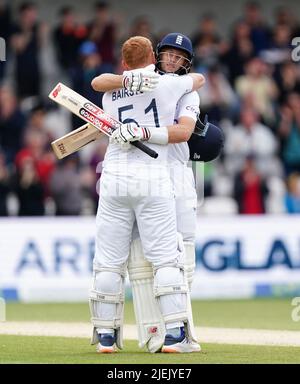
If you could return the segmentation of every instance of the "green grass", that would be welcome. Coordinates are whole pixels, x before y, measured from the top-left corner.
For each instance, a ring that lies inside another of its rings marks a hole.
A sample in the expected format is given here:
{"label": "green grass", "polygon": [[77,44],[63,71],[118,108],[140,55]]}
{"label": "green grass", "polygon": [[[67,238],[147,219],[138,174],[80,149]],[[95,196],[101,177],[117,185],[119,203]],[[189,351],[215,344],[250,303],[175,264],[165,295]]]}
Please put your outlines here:
{"label": "green grass", "polygon": [[6,335],[0,335],[0,363],[56,363],[60,364],[71,363],[79,363],[84,364],[88,363],[107,364],[188,364],[215,363],[300,363],[300,349],[293,347],[280,347],[229,345],[207,344],[202,344],[203,351],[199,353],[189,354],[150,354],[144,351],[139,350],[136,341],[126,341],[124,350],[115,354],[107,355],[100,355],[95,352],[95,346],[90,346],[88,340],[82,339],[54,337],[10,336]]}
{"label": "green grass", "polygon": [[[138,348],[137,341],[126,341],[124,350],[112,355],[100,355],[95,353],[95,346],[91,346],[88,339],[76,338],[25,336],[0,335],[0,363],[65,363],[140,364],[190,364],[213,363],[300,363],[300,348],[292,347],[258,346],[218,344],[201,344],[203,352],[193,354],[182,354],[178,355],[152,354]],[[300,322],[293,322],[291,318],[292,305],[290,299],[260,299],[256,300],[194,301],[193,306],[195,324],[199,326],[251,328],[263,329],[300,330]],[[90,315],[88,303],[67,303],[39,304],[7,303],[7,321],[34,321],[89,322]],[[125,324],[135,323],[132,302],[128,301],[125,307]]]}
{"label": "green grass", "polygon": [[[254,300],[249,300],[193,301],[193,308],[195,325],[202,326],[240,328],[271,329],[300,330],[300,322],[294,322],[291,318],[291,312],[294,307],[291,306],[291,299],[258,299]],[[27,304],[15,303],[7,303],[7,321],[55,321],[88,322],[90,317],[88,303]],[[133,311],[132,302],[128,301],[125,306],[125,323],[134,325],[135,321]]]}

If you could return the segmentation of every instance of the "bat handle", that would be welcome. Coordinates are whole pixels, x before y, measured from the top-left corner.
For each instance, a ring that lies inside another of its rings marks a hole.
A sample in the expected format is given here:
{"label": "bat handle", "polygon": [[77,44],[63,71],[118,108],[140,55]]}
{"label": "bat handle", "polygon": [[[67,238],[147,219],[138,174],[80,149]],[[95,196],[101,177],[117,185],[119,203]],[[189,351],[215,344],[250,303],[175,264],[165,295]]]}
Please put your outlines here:
{"label": "bat handle", "polygon": [[141,142],[139,141],[132,141],[134,142],[129,142],[133,145],[138,148],[145,153],[149,155],[149,156],[153,158],[157,158],[158,157],[158,153],[153,150]]}

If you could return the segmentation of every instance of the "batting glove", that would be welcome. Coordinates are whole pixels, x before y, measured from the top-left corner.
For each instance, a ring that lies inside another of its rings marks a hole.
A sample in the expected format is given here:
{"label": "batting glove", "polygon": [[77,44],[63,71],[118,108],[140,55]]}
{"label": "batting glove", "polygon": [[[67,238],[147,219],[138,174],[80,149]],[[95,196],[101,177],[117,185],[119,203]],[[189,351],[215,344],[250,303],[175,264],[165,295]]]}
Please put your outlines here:
{"label": "batting glove", "polygon": [[122,124],[119,128],[114,131],[110,139],[110,141],[116,144],[118,144],[123,148],[121,149],[128,150],[130,147],[130,142],[141,140],[149,140],[149,139],[151,135],[149,129],[144,127],[140,127],[135,123],[128,123],[126,124]]}
{"label": "batting glove", "polygon": [[151,91],[157,87],[159,80],[160,75],[154,72],[154,65],[152,65],[144,68],[128,71],[123,71],[123,87],[129,91],[133,91],[146,92]]}

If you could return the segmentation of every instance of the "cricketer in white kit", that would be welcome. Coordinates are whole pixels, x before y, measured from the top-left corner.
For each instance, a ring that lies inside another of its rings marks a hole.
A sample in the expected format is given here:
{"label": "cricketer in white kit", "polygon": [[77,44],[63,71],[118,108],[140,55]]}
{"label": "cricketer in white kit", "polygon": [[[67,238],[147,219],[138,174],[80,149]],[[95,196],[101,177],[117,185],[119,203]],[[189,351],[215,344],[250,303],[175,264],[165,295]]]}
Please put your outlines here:
{"label": "cricketer in white kit", "polygon": [[[149,144],[160,156],[156,161],[133,147],[122,153],[118,142],[121,138],[116,138],[116,143],[110,143],[105,158],[100,185],[100,197],[96,223],[97,229],[93,284],[90,297],[90,305],[94,330],[93,343],[98,342],[98,352],[113,352],[116,345],[122,349],[122,333],[124,293],[124,280],[132,233],[133,225],[136,219],[145,258],[152,264],[154,272],[154,293],[157,299],[164,323],[170,329],[186,325],[188,333],[188,322],[187,306],[188,286],[183,272],[184,258],[184,251],[177,234],[174,193],[168,167],[168,132],[166,128],[172,125],[178,100],[185,94],[197,88],[193,78],[189,75],[181,77],[161,76],[157,88],[150,93],[143,93],[136,91],[118,90],[106,93],[103,98],[104,111],[125,123],[122,127],[121,134],[134,136],[138,133],[143,140],[147,140]],[[140,43],[143,38],[132,38],[130,42]],[[135,130],[132,121],[144,128]],[[152,63],[148,61],[145,65]]]}
{"label": "cricketer in white kit", "polygon": [[[136,224],[133,230],[132,241],[128,266],[129,279],[132,285],[134,309],[138,327],[139,340],[139,344],[142,349],[145,345],[150,352],[156,352],[164,339],[166,335],[163,319],[161,316],[157,303],[153,295],[152,287],[153,273],[151,264],[143,257],[143,252],[138,230]],[[196,220],[197,196],[195,188],[195,182],[192,170],[187,164],[189,159],[189,149],[186,142],[168,145],[168,159],[172,183],[174,187],[177,230],[182,236],[183,244],[185,251],[185,260],[184,265],[187,282],[190,291],[195,267],[195,242]],[[182,97],[177,107],[175,120],[179,120],[182,116],[189,117],[196,121],[199,108],[199,96],[195,91]],[[194,343],[194,347],[197,351],[197,339],[193,324],[193,319],[190,300],[187,300],[190,329],[190,341]]]}
{"label": "cricketer in white kit", "polygon": [[[185,273],[190,290],[195,266],[195,248],[196,210],[197,199],[193,174],[191,169],[186,166],[190,156],[186,133],[194,131],[195,122],[199,113],[199,97],[197,92],[192,92],[182,96],[176,107],[175,122],[179,124],[173,127],[177,131],[189,122],[190,127],[185,127],[185,131],[175,137],[169,134],[169,141],[177,143],[169,145],[168,152],[168,157],[171,169],[171,176],[175,190],[176,202],[177,230],[182,234],[185,251]],[[166,335],[165,325],[156,301],[153,295],[153,273],[152,266],[144,257],[136,224],[133,230],[132,242],[128,266],[129,277],[132,285],[134,309],[138,327],[139,343],[140,348],[146,346],[150,352],[155,352],[160,349],[161,342],[165,339]],[[156,51],[157,69],[161,74],[170,73],[180,75],[188,73],[192,64],[193,52],[191,41],[185,36],[172,33],[164,37],[158,45]],[[168,335],[169,342],[168,351],[183,352],[200,351],[200,347],[197,341],[194,329],[191,304],[189,297],[187,303],[190,329],[188,345],[184,343],[174,343],[174,336]],[[112,90],[115,85],[121,86],[121,81],[115,74],[100,75],[97,85],[99,91]],[[150,92],[153,88],[153,83],[150,87],[148,72],[141,70],[136,76],[141,87]],[[144,78],[149,80],[147,85],[143,83]],[[106,77],[106,82],[102,77]]]}

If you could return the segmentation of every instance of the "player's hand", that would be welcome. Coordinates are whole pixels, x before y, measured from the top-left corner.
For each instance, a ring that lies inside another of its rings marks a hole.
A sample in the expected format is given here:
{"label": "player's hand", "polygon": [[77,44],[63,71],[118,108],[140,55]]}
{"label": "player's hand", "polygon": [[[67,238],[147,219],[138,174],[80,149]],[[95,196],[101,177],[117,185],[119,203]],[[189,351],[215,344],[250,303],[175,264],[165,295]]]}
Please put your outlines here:
{"label": "player's hand", "polygon": [[204,123],[200,120],[200,116],[198,114],[197,119],[195,126],[195,130],[194,132],[201,136],[205,137],[210,124],[208,121],[208,115],[206,114],[204,119]]}
{"label": "player's hand", "polygon": [[123,71],[123,87],[129,91],[133,91],[146,92],[151,91],[157,87],[159,80],[160,75],[154,72],[154,65],[143,68],[129,71]]}
{"label": "player's hand", "polygon": [[116,144],[118,144],[123,148],[121,149],[127,150],[130,146],[130,142],[141,140],[149,140],[150,136],[150,130],[144,127],[140,127],[135,123],[128,123],[126,124],[122,124],[119,128],[114,131],[110,139],[110,141]]}

